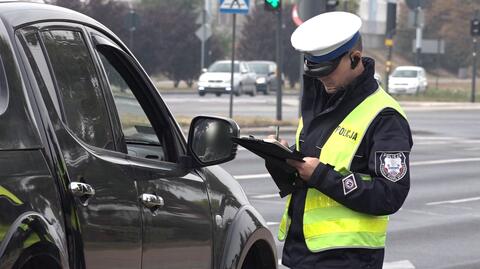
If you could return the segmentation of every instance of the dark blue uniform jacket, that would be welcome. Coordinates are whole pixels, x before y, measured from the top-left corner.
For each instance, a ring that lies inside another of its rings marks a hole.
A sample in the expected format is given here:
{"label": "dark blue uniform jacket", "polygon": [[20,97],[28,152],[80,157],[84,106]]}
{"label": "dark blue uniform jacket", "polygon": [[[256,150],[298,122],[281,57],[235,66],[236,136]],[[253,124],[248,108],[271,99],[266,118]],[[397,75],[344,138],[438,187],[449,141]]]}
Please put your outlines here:
{"label": "dark blue uniform jacket", "polygon": [[[369,127],[353,159],[350,170],[354,173],[356,179],[361,179],[359,174],[367,174],[373,177],[371,181],[356,180],[357,188],[345,195],[345,190],[342,182],[343,176],[334,170],[331,166],[320,163],[314,172],[310,180],[305,184],[291,173],[286,172],[278,167],[278,163],[266,163],[267,168],[275,181],[283,183],[282,190],[293,193],[288,213],[291,217],[292,221],[286,240],[283,253],[283,264],[292,268],[318,268],[327,269],[340,268],[345,269],[382,268],[384,253],[384,249],[341,249],[329,250],[317,253],[310,252],[305,243],[303,231],[303,214],[307,187],[315,188],[347,207],[358,212],[374,215],[387,215],[392,214],[399,210],[406,198],[410,187],[409,154],[413,143],[410,129],[407,120],[393,109],[384,109],[373,121]],[[374,60],[370,58],[362,58],[366,70],[350,85],[330,96],[325,91],[321,82],[315,79],[304,77],[304,95],[302,99],[302,115],[304,123],[304,127],[300,137],[301,152],[306,156],[319,157],[322,147],[333,131],[353,109],[378,88],[377,82],[374,78]],[[385,168],[382,159],[386,156],[402,156],[401,163],[406,172],[399,175]]]}

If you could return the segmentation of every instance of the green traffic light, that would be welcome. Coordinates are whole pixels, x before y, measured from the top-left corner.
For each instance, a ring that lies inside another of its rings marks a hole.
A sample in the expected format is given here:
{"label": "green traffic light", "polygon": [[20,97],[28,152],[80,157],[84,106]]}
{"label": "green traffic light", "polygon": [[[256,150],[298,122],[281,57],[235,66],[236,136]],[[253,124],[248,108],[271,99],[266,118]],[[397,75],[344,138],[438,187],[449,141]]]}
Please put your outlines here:
{"label": "green traffic light", "polygon": [[280,4],[280,0],[266,0],[270,5],[273,9],[274,9],[278,8]]}

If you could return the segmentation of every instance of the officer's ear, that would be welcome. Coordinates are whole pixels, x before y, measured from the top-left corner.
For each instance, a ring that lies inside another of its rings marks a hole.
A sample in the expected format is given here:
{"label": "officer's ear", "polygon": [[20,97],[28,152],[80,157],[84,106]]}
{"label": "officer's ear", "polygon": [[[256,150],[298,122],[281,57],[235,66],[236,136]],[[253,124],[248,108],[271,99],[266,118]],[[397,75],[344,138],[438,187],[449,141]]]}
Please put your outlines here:
{"label": "officer's ear", "polygon": [[357,50],[353,52],[350,55],[351,68],[352,70],[356,68],[361,60],[361,52]]}

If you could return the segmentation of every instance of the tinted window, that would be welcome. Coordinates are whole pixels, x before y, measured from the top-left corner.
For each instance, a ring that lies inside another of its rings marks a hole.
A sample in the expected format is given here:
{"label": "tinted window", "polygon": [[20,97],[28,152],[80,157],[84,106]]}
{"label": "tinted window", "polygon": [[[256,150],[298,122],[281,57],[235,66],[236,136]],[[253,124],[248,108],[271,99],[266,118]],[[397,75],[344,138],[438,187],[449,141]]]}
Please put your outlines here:
{"label": "tinted window", "polygon": [[44,96],[45,98],[49,98],[52,102],[55,109],[59,115],[61,115],[60,104],[59,104],[53,81],[49,72],[48,65],[45,59],[40,42],[39,38],[35,32],[30,32],[25,34],[25,42],[29,52],[28,57],[31,64],[36,79],[39,86],[43,91],[45,88],[48,92],[48,96]]}
{"label": "tinted window", "polygon": [[101,52],[99,54],[105,70],[110,88],[114,98],[115,103],[121,123],[126,142],[136,142],[159,144],[161,144],[149,120],[137,99],[132,92],[131,88],[122,76],[112,64],[108,60]]}
{"label": "tinted window", "polygon": [[[167,158],[164,146],[167,133],[164,126],[155,128],[152,124],[152,118],[157,123],[162,120],[157,117],[151,116],[153,112],[145,94],[148,89],[148,87],[142,83],[142,79],[138,75],[127,58],[119,51],[113,47],[101,45],[97,45],[97,51],[104,69],[107,81],[114,100],[114,104],[121,124],[123,135],[129,155],[142,158],[147,158],[166,162]],[[93,38],[108,42],[105,38],[97,36]],[[118,147],[123,149],[123,146]]]}
{"label": "tinted window", "polygon": [[50,30],[41,33],[52,67],[54,75],[57,84],[58,96],[63,106],[63,110],[64,121],[71,131],[82,140],[87,143],[94,146],[104,148],[113,148],[113,141],[110,123],[102,91],[94,65],[82,34],[80,32],[64,30]]}

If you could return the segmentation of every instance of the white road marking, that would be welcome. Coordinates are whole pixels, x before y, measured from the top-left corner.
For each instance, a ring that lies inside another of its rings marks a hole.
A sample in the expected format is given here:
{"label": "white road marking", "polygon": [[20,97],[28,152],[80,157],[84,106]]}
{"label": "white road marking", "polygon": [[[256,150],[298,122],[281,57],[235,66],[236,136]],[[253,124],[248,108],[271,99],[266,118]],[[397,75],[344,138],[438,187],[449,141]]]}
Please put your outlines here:
{"label": "white road marking", "polygon": [[[387,262],[383,264],[383,269],[415,269],[415,266],[408,260],[404,260],[400,261],[392,262]],[[278,265],[282,265],[281,260],[282,259],[278,259]]]}
{"label": "white road marking", "polygon": [[392,262],[387,262],[383,264],[383,269],[415,269],[415,266],[408,260],[404,260],[400,261]]}
{"label": "white road marking", "polygon": [[479,162],[480,160],[480,158],[476,157],[478,158],[466,158],[448,159],[440,160],[422,161],[412,162],[411,161],[410,166],[414,166],[433,165],[447,164],[454,163],[473,162]]}
{"label": "white road marking", "polygon": [[453,204],[469,202],[476,201],[480,200],[480,196],[476,196],[478,197],[464,198],[465,199],[450,200],[434,202],[427,203],[426,205],[430,205],[428,206],[434,205],[449,204]]}
{"label": "white road marking", "polygon": [[249,198],[256,199],[265,199],[274,198],[278,198],[280,197],[278,193],[274,194],[270,194],[258,195],[252,196]]}
{"label": "white road marking", "polygon": [[279,222],[267,222],[267,224],[266,222],[267,226],[273,226],[278,225],[281,223]]}
{"label": "white road marking", "polygon": [[268,178],[272,176],[268,173],[264,174],[258,174],[242,175],[234,176],[234,178],[238,180],[247,179],[253,179]]}

